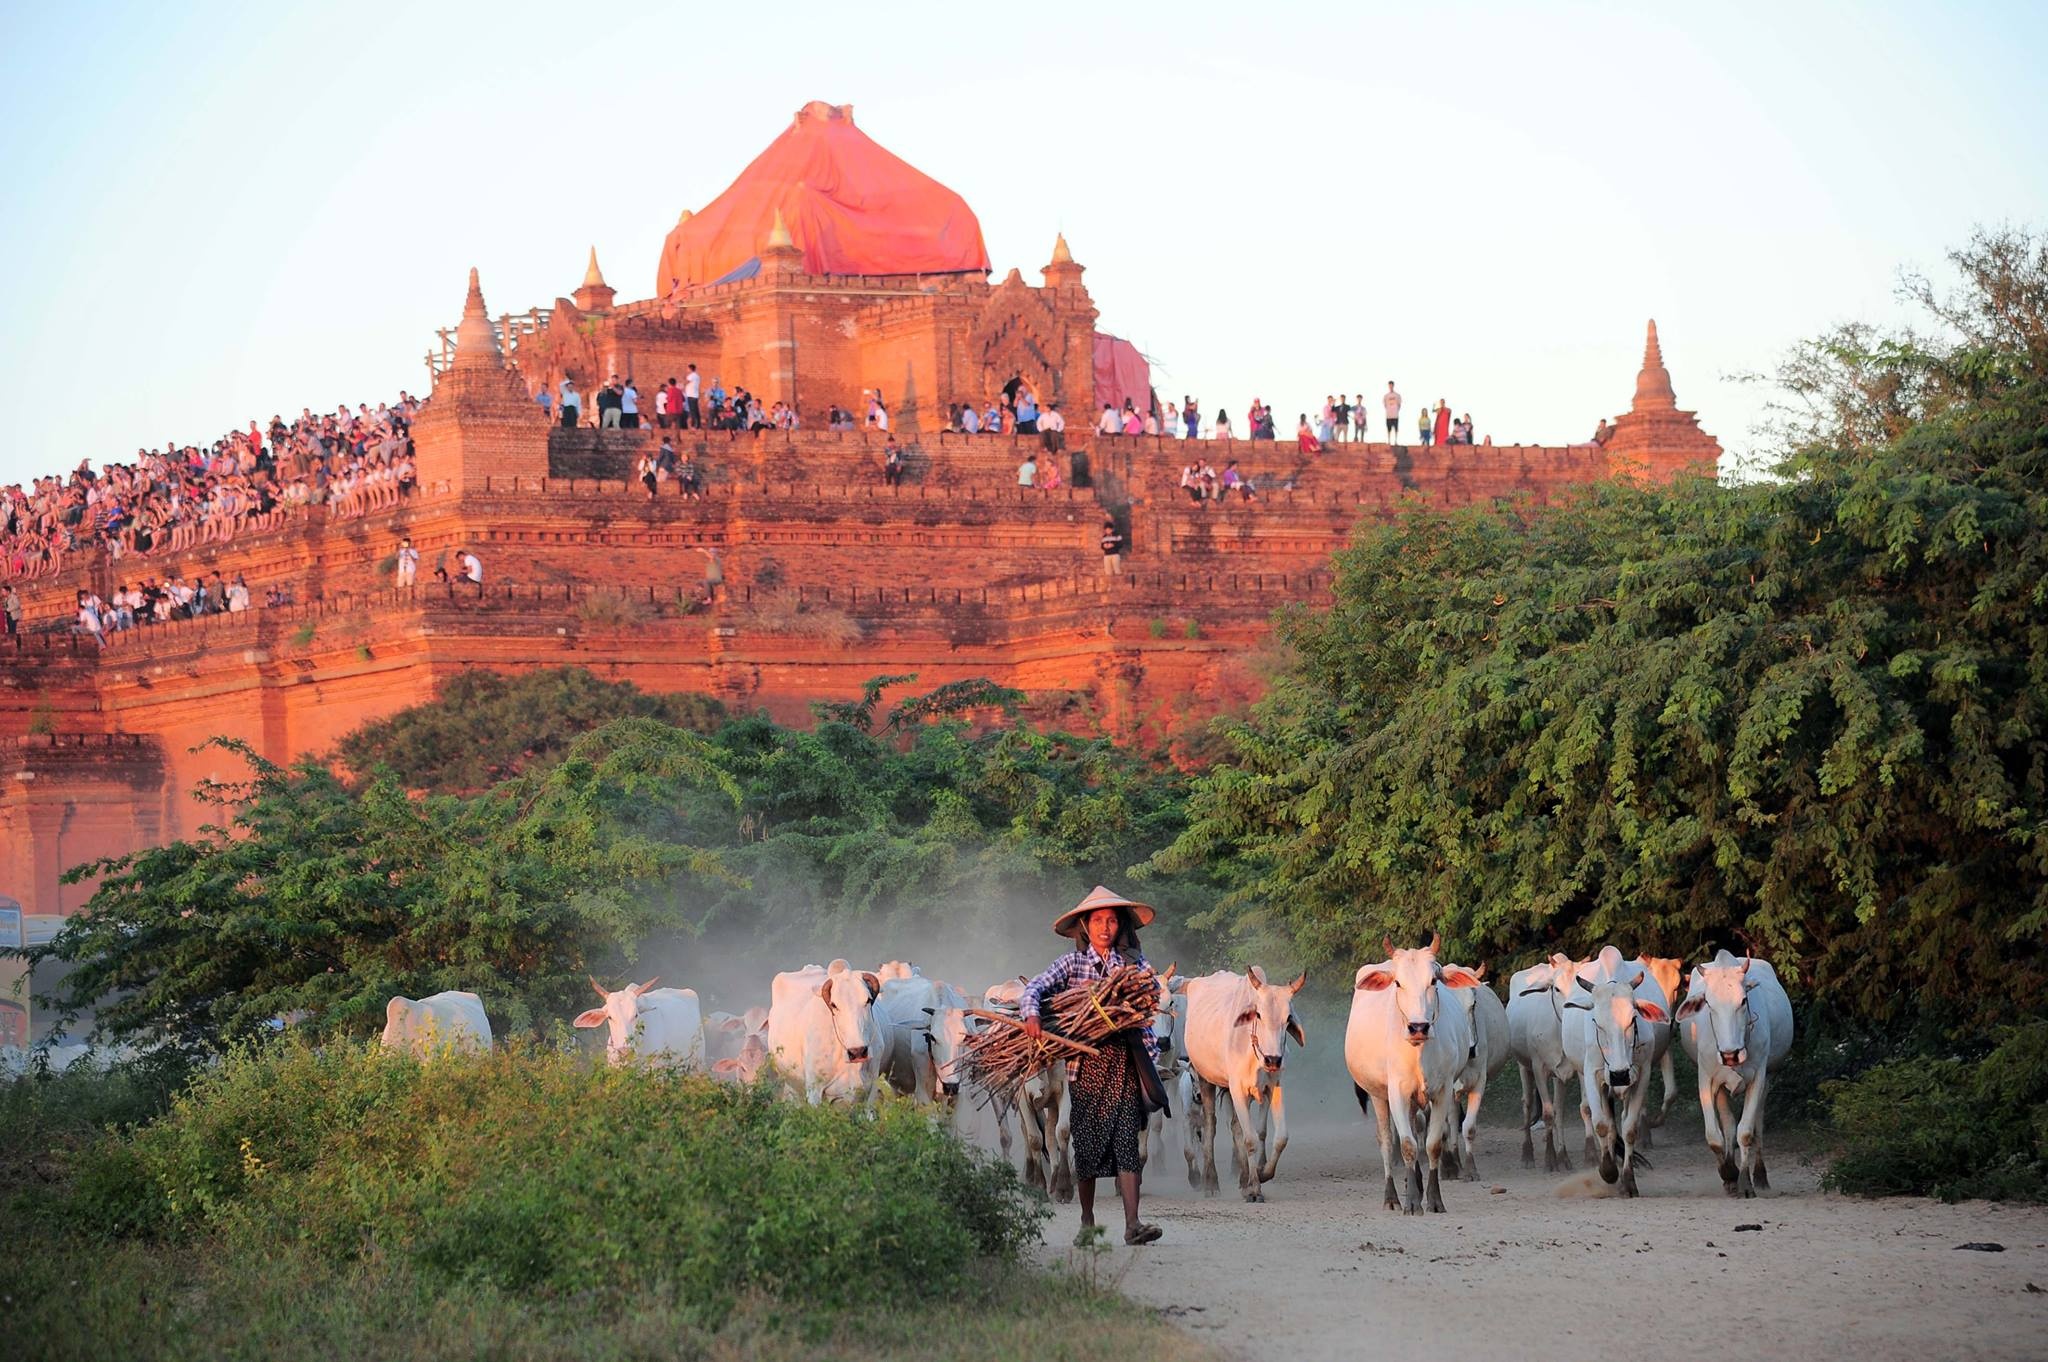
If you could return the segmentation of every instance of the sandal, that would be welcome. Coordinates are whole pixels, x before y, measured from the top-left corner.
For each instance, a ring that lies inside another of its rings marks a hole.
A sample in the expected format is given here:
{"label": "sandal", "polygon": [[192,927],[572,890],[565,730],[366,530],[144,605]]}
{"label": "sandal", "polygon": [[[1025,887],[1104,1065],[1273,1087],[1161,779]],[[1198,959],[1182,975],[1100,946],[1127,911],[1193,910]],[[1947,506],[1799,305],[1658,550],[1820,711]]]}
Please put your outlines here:
{"label": "sandal", "polygon": [[1126,1233],[1124,1241],[1128,1247],[1153,1243],[1162,1238],[1163,1230],[1157,1225],[1140,1223],[1132,1230]]}

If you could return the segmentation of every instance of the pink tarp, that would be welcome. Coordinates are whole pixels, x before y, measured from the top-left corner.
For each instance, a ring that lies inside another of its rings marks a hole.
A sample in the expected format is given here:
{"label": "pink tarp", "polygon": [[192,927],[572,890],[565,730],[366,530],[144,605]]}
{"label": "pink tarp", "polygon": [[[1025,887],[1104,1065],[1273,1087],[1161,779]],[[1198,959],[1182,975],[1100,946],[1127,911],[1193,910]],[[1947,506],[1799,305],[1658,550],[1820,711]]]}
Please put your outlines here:
{"label": "pink tarp", "polygon": [[758,256],[779,211],[809,273],[868,275],[965,272],[985,273],[991,268],[977,217],[961,197],[884,149],[855,126],[851,108],[813,101],[798,112],[790,126],[716,199],[670,231],[658,269],[656,296],[715,281]]}
{"label": "pink tarp", "polygon": [[1151,391],[1148,362],[1131,342],[1098,331],[1094,336],[1093,355],[1096,411],[1090,414],[1091,420],[1099,415],[1101,406],[1110,405],[1120,411],[1127,397],[1141,415],[1150,409]]}

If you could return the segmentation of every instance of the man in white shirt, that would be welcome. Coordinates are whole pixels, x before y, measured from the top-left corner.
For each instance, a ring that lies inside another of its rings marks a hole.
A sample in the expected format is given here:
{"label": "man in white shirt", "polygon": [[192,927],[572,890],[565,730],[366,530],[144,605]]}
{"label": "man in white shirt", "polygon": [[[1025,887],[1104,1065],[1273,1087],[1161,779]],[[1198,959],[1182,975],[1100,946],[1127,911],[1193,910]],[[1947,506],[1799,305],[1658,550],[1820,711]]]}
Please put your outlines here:
{"label": "man in white shirt", "polygon": [[621,427],[627,429],[637,429],[639,425],[639,396],[633,379],[628,376],[621,392]]}
{"label": "man in white shirt", "polygon": [[1400,419],[1402,407],[1402,397],[1396,390],[1394,382],[1390,380],[1387,385],[1387,390],[1382,399],[1388,435],[1390,444],[1399,445],[1401,441],[1400,426]]}
{"label": "man in white shirt", "polygon": [[691,428],[701,429],[702,423],[700,401],[701,381],[695,364],[689,364],[683,387],[684,409],[679,420],[679,426],[685,423]]}
{"label": "man in white shirt", "polygon": [[1105,435],[1113,435],[1120,434],[1122,429],[1122,423],[1113,406],[1105,403],[1102,416],[1099,421],[1097,427],[1098,432]]}
{"label": "man in white shirt", "polygon": [[396,584],[400,589],[410,589],[415,585],[417,569],[420,558],[419,552],[408,537],[402,540],[401,545],[397,553]]}
{"label": "man in white shirt", "polygon": [[1045,410],[1040,417],[1038,423],[1042,446],[1049,456],[1058,456],[1064,449],[1064,419],[1057,402]]}
{"label": "man in white shirt", "polygon": [[460,567],[460,579],[475,586],[478,598],[482,598],[483,578],[483,569],[479,559],[471,550],[463,549],[458,556]]}

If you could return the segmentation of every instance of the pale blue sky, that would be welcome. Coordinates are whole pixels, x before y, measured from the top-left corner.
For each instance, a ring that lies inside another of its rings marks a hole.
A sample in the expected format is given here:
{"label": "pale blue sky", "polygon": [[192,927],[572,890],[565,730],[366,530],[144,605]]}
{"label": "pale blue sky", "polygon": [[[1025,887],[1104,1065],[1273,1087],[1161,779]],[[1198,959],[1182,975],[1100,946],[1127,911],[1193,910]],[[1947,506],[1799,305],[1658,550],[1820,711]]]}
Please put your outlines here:
{"label": "pale blue sky", "polygon": [[1064,229],[1109,329],[1151,353],[1161,394],[1239,413],[1259,393],[1288,413],[1395,378],[1411,402],[1443,396],[1501,442],[1574,440],[1628,404],[1647,317],[1657,317],[1679,396],[1733,452],[1747,449],[1764,394],[1729,380],[1837,320],[1889,317],[1899,267],[1932,268],[1979,223],[2048,221],[2048,7],[2037,4],[1405,5],[1364,4],[553,6],[358,3],[319,9],[252,4],[30,6],[7,0],[0,14],[0,258],[7,318],[0,353],[14,401],[0,443],[0,482],[218,433],[254,417],[423,390],[432,328],[454,323],[472,263],[494,312],[544,304],[575,286],[592,243],[622,299],[648,295],[662,239],[681,209],[706,203],[811,99],[852,104],[869,135],[964,195],[980,216],[995,267],[1035,273]]}

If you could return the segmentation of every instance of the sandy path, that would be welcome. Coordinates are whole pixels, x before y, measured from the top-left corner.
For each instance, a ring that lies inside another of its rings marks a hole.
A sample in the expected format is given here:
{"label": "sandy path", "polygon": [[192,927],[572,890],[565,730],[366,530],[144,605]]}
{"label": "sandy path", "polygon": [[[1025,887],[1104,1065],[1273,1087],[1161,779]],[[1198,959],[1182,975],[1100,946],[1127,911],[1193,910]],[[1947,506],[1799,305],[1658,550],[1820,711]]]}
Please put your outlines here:
{"label": "sandy path", "polygon": [[[1771,1163],[1775,1192],[1750,1202],[1726,1199],[1697,1130],[1695,1109],[1666,1127],[1638,1200],[1558,1197],[1565,1176],[1522,1170],[1516,1132],[1488,1126],[1480,1138],[1482,1182],[1445,1185],[1446,1215],[1411,1218],[1381,1209],[1378,1152],[1366,1121],[1289,1093],[1298,1127],[1264,1205],[1239,1202],[1223,1166],[1224,1194],[1209,1200],[1189,1190],[1176,1138],[1148,1177],[1145,1215],[1167,1231],[1161,1243],[1135,1253],[1119,1248],[1105,1276],[1131,1262],[1121,1289],[1231,1353],[1247,1357],[1584,1358],[1626,1336],[1645,1341],[1644,1354],[1686,1355],[1685,1331],[1704,1319],[1720,1340],[1756,1339],[1767,1358],[1795,1349],[1798,1362],[1939,1358],[2038,1359],[2048,1356],[2048,1293],[2048,1248],[2048,1208],[1906,1200],[1866,1201],[1821,1193],[1815,1171],[1781,1143]],[[1064,1205],[1045,1231],[1049,1246],[1071,1243],[1079,1211]],[[1955,1251],[1965,1241],[1999,1241],[2005,1253]]]}

